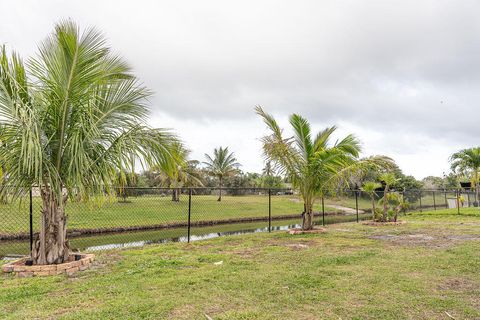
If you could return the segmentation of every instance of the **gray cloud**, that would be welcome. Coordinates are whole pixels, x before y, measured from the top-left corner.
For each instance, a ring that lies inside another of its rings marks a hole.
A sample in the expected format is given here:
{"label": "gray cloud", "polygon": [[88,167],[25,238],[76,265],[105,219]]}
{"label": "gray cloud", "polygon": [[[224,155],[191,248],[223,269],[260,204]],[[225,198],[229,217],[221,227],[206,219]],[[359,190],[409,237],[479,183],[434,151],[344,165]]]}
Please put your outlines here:
{"label": "gray cloud", "polygon": [[[27,56],[35,52],[35,44],[45,37],[60,18],[71,17],[84,26],[96,26],[106,34],[113,48],[130,61],[138,75],[156,93],[152,98],[153,119],[159,119],[158,124],[170,127],[188,119],[191,130],[206,130],[217,138],[214,125],[234,119],[241,129],[243,123],[260,135],[264,131],[261,124],[250,127],[255,118],[252,106],[260,104],[281,118],[293,112],[304,114],[318,127],[340,122],[346,130],[355,128],[364,139],[367,151],[388,153],[402,160],[401,165],[418,176],[441,172],[447,168],[446,155],[464,146],[476,144],[480,129],[476,104],[480,97],[480,37],[479,2],[473,1],[279,1],[232,1],[183,1],[155,1],[87,1],[68,3],[59,1],[35,2],[1,2],[0,7],[10,13],[0,21],[0,40]],[[254,150],[244,146],[237,153],[246,153],[253,169],[257,169],[258,143]],[[431,165],[418,165],[426,153],[434,157]],[[219,139],[212,139],[201,147],[213,147]],[[181,130],[184,137],[194,137],[187,127]],[[223,143],[236,143],[233,135]],[[162,124],[162,117],[171,120]],[[243,137],[240,131],[235,137]]]}

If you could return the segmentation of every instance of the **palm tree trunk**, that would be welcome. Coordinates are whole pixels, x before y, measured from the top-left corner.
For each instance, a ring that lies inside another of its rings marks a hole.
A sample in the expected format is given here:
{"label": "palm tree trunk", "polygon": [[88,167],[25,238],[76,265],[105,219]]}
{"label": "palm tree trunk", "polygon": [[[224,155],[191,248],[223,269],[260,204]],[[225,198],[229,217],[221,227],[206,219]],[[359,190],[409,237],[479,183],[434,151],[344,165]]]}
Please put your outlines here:
{"label": "palm tree trunk", "polygon": [[179,197],[180,189],[176,188],[175,187],[172,191],[172,201],[177,202],[179,202]]}
{"label": "palm tree trunk", "polygon": [[309,230],[313,229],[313,205],[308,203],[304,203],[304,209],[302,225],[302,229],[305,230]]}
{"label": "palm tree trunk", "polygon": [[219,190],[219,198],[216,200],[220,202],[222,198],[222,177],[220,177],[219,180],[220,189]]}
{"label": "palm tree trunk", "polygon": [[37,265],[52,264],[57,264],[62,263],[68,260],[69,250],[69,244],[66,238],[66,225],[67,221],[64,209],[66,201],[66,196],[59,200],[48,188],[41,189],[41,195],[43,203],[40,230],[39,235],[35,241],[31,254],[33,263]]}
{"label": "palm tree trunk", "polygon": [[372,196],[372,220],[375,221],[375,214],[376,216],[375,211],[375,198],[373,194]]}

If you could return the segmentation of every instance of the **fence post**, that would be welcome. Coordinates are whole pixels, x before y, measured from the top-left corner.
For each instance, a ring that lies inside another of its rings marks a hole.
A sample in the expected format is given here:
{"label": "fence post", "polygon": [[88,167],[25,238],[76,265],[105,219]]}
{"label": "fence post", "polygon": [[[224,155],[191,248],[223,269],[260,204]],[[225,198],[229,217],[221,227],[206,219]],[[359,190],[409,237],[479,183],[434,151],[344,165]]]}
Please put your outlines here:
{"label": "fence post", "polygon": [[355,190],[355,197],[356,213],[356,221],[358,224],[359,220],[359,216],[358,203],[358,190]]}
{"label": "fence post", "polygon": [[30,252],[32,252],[33,248],[33,202],[32,187],[30,187],[29,196],[29,222],[30,240]]}
{"label": "fence post", "polygon": [[445,200],[445,208],[448,209],[447,193],[447,192],[445,188],[444,192]]}
{"label": "fence post", "polygon": [[325,209],[324,202],[324,198],[323,194],[321,199],[322,207],[322,225],[325,226]]}
{"label": "fence post", "polygon": [[434,209],[436,212],[436,209],[437,211],[436,206],[435,191],[432,191],[433,197],[433,201]]}
{"label": "fence post", "polygon": [[456,191],[457,209],[457,213],[460,214],[460,193],[458,188]]}
{"label": "fence post", "polygon": [[191,204],[192,194],[192,190],[193,189],[189,188],[189,192],[188,209],[188,225],[187,240],[188,244],[190,242],[190,238],[191,220]]}
{"label": "fence post", "polygon": [[269,220],[268,231],[271,232],[271,219],[272,221],[271,216],[271,189],[269,189],[268,192],[268,214]]}
{"label": "fence post", "polygon": [[424,212],[422,210],[422,192],[420,189],[419,193],[420,195],[419,200],[420,212]]}

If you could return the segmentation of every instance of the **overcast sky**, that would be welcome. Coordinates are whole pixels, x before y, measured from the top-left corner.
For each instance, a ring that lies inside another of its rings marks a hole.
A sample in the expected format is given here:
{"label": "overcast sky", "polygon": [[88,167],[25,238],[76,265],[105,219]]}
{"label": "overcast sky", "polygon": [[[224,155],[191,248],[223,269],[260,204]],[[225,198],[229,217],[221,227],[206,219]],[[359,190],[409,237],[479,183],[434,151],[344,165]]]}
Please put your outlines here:
{"label": "overcast sky", "polygon": [[131,64],[136,75],[153,91],[151,125],[173,128],[192,151],[193,158],[204,160],[203,154],[218,146],[228,146],[235,152],[245,171],[260,171],[263,165],[259,138],[266,133],[265,127],[253,111],[254,105],[261,105],[286,127],[290,113],[300,113],[310,120],[315,131],[334,124],[339,127],[338,138],[347,133],[354,133],[363,141],[364,155],[383,154],[393,157],[405,172],[419,178],[449,172],[448,156],[459,149],[478,145],[480,131],[478,103],[480,99],[480,2],[451,0],[411,1],[337,1],[244,1],[84,1],[20,1],[0,0],[0,41],[26,58],[35,53],[37,45],[51,32],[55,23],[64,18],[71,18],[83,27],[95,26],[105,34],[111,47]]}

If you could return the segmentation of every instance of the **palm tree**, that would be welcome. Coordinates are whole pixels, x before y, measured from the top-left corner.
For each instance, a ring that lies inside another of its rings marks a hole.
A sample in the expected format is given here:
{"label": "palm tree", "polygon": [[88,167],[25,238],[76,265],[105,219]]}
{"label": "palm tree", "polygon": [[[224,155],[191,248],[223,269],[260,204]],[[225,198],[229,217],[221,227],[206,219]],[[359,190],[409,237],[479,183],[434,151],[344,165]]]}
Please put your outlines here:
{"label": "palm tree", "polygon": [[8,148],[0,148],[0,156],[7,167],[11,193],[18,197],[32,186],[38,186],[42,200],[41,219],[39,235],[35,240],[31,256],[34,264],[57,264],[66,261],[69,255],[69,243],[66,238],[67,218],[65,211],[68,199],[88,199],[93,195],[114,194],[118,172],[134,172],[135,162],[148,166],[161,163],[164,167],[173,167],[174,160],[170,153],[171,143],[176,138],[170,133],[162,129],[152,129],[146,125],[148,109],[145,103],[149,93],[130,72],[130,68],[120,57],[113,54],[100,33],[91,28],[82,33],[73,21],[63,21],[55,26],[55,30],[39,47],[39,54],[28,63],[28,71],[19,56],[14,54],[9,58],[4,47],[0,55],[0,125],[4,126],[2,137]]}
{"label": "palm tree", "polygon": [[272,162],[270,161],[266,161],[265,166],[262,170],[262,175],[266,176],[270,176],[274,175],[274,171],[272,166]]}
{"label": "palm tree", "polygon": [[361,149],[359,140],[354,135],[349,135],[333,144],[330,143],[331,136],[335,131],[337,127],[329,127],[320,132],[312,139],[310,124],[306,119],[296,114],[290,115],[290,123],[294,133],[294,137],[284,137],[281,129],[274,118],[265,112],[259,106],[255,109],[257,114],[261,116],[264,122],[272,133],[262,138],[264,155],[268,160],[272,161],[282,174],[285,174],[299,192],[304,202],[302,229],[308,230],[313,228],[313,206],[316,199],[329,191],[333,192],[339,187],[347,185],[352,175],[357,174],[373,167],[388,166],[393,161],[386,157],[372,157],[360,160],[359,155]]}
{"label": "palm tree", "polygon": [[127,201],[127,198],[130,192],[130,188],[135,187],[137,184],[138,178],[136,173],[134,172],[126,172],[122,170],[117,173],[117,179],[116,183],[117,191],[117,195],[118,197],[122,197],[124,203],[128,202]]}
{"label": "palm tree", "polygon": [[383,213],[382,218],[383,222],[387,222],[388,201],[388,194],[391,186],[398,180],[393,173],[391,173],[387,172],[380,175],[379,179],[384,185],[383,209]]}
{"label": "palm tree", "polygon": [[197,169],[198,161],[196,160],[189,160],[190,150],[186,148],[179,142],[172,144],[172,153],[176,160],[176,167],[172,170],[166,170],[163,168],[154,168],[160,172],[154,179],[159,180],[161,185],[171,188],[173,188],[172,195],[172,201],[178,202],[180,199],[181,188],[186,187],[194,187],[203,186],[200,175]]}
{"label": "palm tree", "polygon": [[450,157],[451,167],[454,172],[458,171],[463,174],[467,174],[471,176],[472,184],[475,190],[475,199],[476,205],[478,205],[479,197],[479,182],[480,160],[480,147],[473,147],[475,148],[464,149],[459,151],[455,153]]}
{"label": "palm tree", "polygon": [[372,220],[376,221],[375,220],[376,213],[375,202],[376,202],[375,198],[376,194],[376,190],[382,187],[382,185],[380,183],[372,181],[367,181],[369,182],[365,182],[362,188],[362,191],[366,192],[371,198],[372,202]]}
{"label": "palm tree", "polygon": [[207,161],[204,163],[208,172],[213,176],[219,179],[219,197],[217,201],[221,201],[222,195],[222,183],[224,178],[228,176],[232,175],[238,172],[238,168],[240,165],[235,157],[233,152],[229,152],[228,147],[221,147],[214,149],[213,157],[207,154],[205,154]]}

